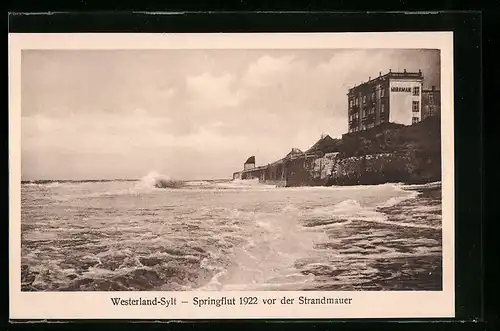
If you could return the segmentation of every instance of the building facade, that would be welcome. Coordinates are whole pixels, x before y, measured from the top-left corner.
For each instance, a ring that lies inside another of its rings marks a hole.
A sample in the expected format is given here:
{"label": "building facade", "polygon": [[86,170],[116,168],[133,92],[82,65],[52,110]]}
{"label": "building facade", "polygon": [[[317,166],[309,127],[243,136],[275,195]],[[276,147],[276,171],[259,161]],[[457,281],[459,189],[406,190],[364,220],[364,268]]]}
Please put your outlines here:
{"label": "building facade", "polygon": [[393,72],[390,70],[387,74],[383,75],[379,72],[379,76],[373,79],[369,78],[369,81],[349,89],[348,96],[348,133],[366,130],[387,122],[408,125],[418,122],[422,120],[422,93],[423,75],[421,71],[417,72]]}
{"label": "building facade", "polygon": [[441,95],[440,90],[434,86],[429,90],[422,90],[422,103],[423,107],[422,112],[422,119],[424,119],[433,116],[440,115]]}

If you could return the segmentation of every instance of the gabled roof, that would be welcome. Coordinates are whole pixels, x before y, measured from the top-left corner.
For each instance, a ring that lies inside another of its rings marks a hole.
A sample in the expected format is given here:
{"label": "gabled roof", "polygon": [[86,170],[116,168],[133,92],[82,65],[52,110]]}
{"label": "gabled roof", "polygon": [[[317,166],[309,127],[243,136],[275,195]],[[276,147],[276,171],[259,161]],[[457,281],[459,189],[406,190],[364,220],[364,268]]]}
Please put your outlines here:
{"label": "gabled roof", "polygon": [[286,158],[290,157],[294,155],[299,155],[304,153],[299,149],[297,148],[292,148],[291,151],[284,157]]}
{"label": "gabled roof", "polygon": [[319,140],[310,148],[305,152],[308,153],[313,153],[318,151],[327,152],[332,152],[337,150],[338,148],[338,142],[337,140],[332,138],[328,135],[326,135]]}

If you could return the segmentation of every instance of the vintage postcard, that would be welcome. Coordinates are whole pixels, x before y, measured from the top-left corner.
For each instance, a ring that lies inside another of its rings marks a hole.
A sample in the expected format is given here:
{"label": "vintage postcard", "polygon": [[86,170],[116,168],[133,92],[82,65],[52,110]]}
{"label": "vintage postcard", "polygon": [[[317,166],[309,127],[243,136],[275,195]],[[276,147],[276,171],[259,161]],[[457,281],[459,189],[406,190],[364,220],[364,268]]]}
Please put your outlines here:
{"label": "vintage postcard", "polygon": [[10,222],[10,319],[97,319],[384,318],[451,317],[455,314],[454,287],[453,32],[410,32],[401,33],[203,34],[9,34]]}

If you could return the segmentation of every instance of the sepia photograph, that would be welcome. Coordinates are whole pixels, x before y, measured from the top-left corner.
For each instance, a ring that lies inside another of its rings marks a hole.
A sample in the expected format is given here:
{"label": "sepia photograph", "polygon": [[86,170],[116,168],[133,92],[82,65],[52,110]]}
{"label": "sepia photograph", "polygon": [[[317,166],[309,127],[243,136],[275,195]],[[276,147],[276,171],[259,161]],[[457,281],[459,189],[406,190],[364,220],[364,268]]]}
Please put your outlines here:
{"label": "sepia photograph", "polygon": [[304,292],[301,303],[309,303],[308,293],[388,292],[440,292],[444,290],[443,176],[446,170],[442,137],[442,109],[442,52],[440,48],[379,47],[350,44],[343,47],[216,47],[145,49],[121,48],[22,49],[20,53],[19,86],[20,95],[19,124],[20,246],[18,270],[21,292],[134,292],[207,293],[193,300],[210,305],[218,293],[263,291]]}
{"label": "sepia photograph", "polygon": [[274,50],[60,51],[24,51],[22,55],[22,285],[23,291],[223,290],[441,290],[441,168],[439,106],[440,55],[438,50],[346,50]]}

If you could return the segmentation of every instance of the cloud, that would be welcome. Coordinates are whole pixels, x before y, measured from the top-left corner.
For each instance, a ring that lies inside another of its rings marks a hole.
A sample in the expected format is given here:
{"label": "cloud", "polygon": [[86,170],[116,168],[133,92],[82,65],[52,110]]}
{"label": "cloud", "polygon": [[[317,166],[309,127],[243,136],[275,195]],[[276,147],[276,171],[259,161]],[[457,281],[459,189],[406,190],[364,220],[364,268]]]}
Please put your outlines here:
{"label": "cloud", "polygon": [[243,84],[248,85],[246,86],[261,87],[270,86],[274,84],[274,78],[287,73],[293,69],[292,64],[294,60],[294,56],[273,57],[266,55],[257,59],[254,63],[250,64],[242,79]]}
{"label": "cloud", "polygon": [[152,112],[160,112],[178,97],[178,84],[163,67],[164,63],[156,63],[147,58],[143,59],[133,52],[119,51],[79,51],[38,50],[23,52],[22,75],[22,94],[30,96],[23,99],[23,107],[22,111],[24,116],[31,115],[41,112],[45,114],[66,116],[68,112],[77,113],[99,113],[104,111],[121,113],[132,111],[137,108],[147,109]]}
{"label": "cloud", "polygon": [[228,140],[228,136],[214,130],[222,124],[217,122],[198,128],[195,132],[178,136],[173,129],[178,124],[167,117],[152,116],[142,109],[136,111],[129,114],[119,114],[107,113],[98,115],[81,114],[63,117],[52,117],[39,114],[22,118],[22,151],[23,175],[28,177],[33,176],[39,177],[60,178],[62,173],[88,178],[103,176],[112,177],[139,177],[153,168],[174,176],[189,177],[196,173],[200,156],[206,159],[215,157],[226,171],[215,170],[219,173],[227,172],[230,176],[230,169],[234,169],[236,160],[229,158],[222,160],[222,155],[237,154],[242,146],[251,146],[247,137],[234,135]]}
{"label": "cloud", "polygon": [[[250,131],[259,128],[260,132],[274,138],[275,134],[285,136],[290,140],[295,139],[300,132],[314,128],[324,132],[330,132],[333,136],[338,136],[345,132],[346,126],[344,118],[345,102],[345,88],[341,87],[342,81],[335,75],[345,70],[346,67],[336,66],[333,61],[322,62],[308,61],[298,56],[275,56],[265,55],[250,63],[242,76],[240,85],[246,92],[247,98],[241,106],[246,109],[245,120],[246,126],[241,129]],[[300,145],[306,145],[303,141]]]}
{"label": "cloud", "polygon": [[234,83],[235,79],[233,75],[227,73],[219,76],[212,75],[211,73],[206,72],[197,76],[188,76],[186,79],[186,86],[190,98],[188,102],[192,106],[212,109],[213,108],[233,107],[239,104],[242,97],[238,90],[233,91],[232,84]]}
{"label": "cloud", "polygon": [[427,82],[435,81],[436,56],[429,53],[412,50],[368,50],[359,49],[355,50],[336,50],[329,56],[313,58],[310,51],[305,55],[299,51],[291,55],[264,55],[249,64],[242,76],[240,85],[248,97],[240,106],[250,114],[244,119],[249,124],[242,130],[250,130],[258,127],[260,131],[272,136],[275,131],[294,139],[293,132],[306,132],[313,127],[320,132],[325,132],[338,137],[347,131],[347,91],[351,87],[379,75],[379,71],[383,74],[391,70],[396,71],[406,69],[410,71],[417,71],[421,68],[427,76]]}
{"label": "cloud", "polygon": [[152,170],[184,178],[201,178],[226,177],[240,168],[248,156],[255,155],[259,164],[273,162],[288,153],[292,147],[307,149],[324,133],[338,137],[347,131],[347,88],[391,69],[423,70],[428,85],[439,85],[439,54],[413,50],[186,50],[180,52],[170,50],[157,52],[135,51],[58,52],[54,51],[34,52],[23,58],[22,95],[22,136],[23,176],[38,178],[140,177]]}

